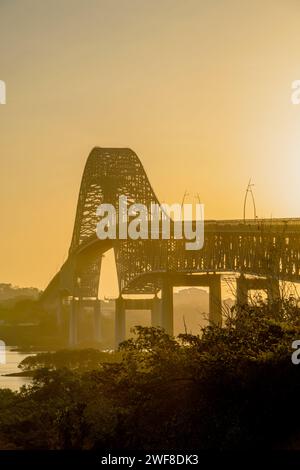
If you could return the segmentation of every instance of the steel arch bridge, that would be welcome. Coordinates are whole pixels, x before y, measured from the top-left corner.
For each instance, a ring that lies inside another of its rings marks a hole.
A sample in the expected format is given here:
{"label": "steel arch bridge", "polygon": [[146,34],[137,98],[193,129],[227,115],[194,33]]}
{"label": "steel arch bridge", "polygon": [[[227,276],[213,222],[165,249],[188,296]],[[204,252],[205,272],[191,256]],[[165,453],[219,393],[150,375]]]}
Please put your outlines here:
{"label": "steel arch bridge", "polygon": [[[273,286],[275,281],[284,280],[300,283],[300,219],[226,220],[217,221],[211,220],[205,221],[204,236],[204,247],[200,250],[189,251],[185,249],[185,239],[179,240],[172,237],[167,240],[99,240],[96,235],[96,227],[98,220],[96,209],[102,203],[111,203],[118,210],[119,196],[126,195],[129,203],[143,203],[150,212],[151,203],[159,203],[139,158],[130,148],[94,148],[88,157],[83,174],[79,194],[75,222],[68,257],[66,261],[47,287],[42,296],[42,301],[45,305],[54,303],[65,296],[77,299],[97,299],[101,267],[102,256],[110,248],[114,248],[120,295],[117,311],[123,311],[126,306],[122,300],[122,294],[155,294],[159,291],[166,292],[162,297],[162,318],[169,317],[166,327],[171,332],[170,314],[166,311],[172,311],[172,303],[170,299],[170,288],[175,285],[209,285],[218,301],[211,302],[212,318],[220,317],[220,288],[214,284],[216,279],[219,284],[219,273],[232,272],[241,274],[239,291],[244,293],[240,296],[245,299],[245,291],[252,286],[254,281],[249,281],[248,287],[244,275],[254,275],[271,282]],[[124,329],[123,322],[119,328]]]}

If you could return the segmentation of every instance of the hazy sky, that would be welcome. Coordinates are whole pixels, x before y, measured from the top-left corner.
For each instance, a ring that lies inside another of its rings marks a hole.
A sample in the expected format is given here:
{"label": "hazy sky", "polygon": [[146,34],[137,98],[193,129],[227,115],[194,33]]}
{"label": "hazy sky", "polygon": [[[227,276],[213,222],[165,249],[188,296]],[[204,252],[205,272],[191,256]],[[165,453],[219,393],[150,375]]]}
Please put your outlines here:
{"label": "hazy sky", "polygon": [[0,248],[0,281],[43,288],[61,265],[69,248],[80,182],[85,161],[93,146],[129,146],[138,153],[159,199],[169,202],[180,202],[186,188],[192,196],[198,192],[205,205],[206,218],[241,218],[244,193],[249,177],[253,179],[258,216],[300,216],[300,106],[291,105],[291,82],[300,78],[300,0],[97,0],[0,0],[0,78],[7,84],[7,105],[0,105],[0,197],[1,213]]}

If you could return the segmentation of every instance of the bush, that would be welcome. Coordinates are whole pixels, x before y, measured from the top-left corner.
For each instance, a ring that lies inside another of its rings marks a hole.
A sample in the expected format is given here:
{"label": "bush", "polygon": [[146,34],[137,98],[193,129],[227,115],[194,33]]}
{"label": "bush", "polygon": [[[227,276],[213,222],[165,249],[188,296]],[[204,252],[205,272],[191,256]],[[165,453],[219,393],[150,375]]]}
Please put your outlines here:
{"label": "bush", "polygon": [[237,312],[233,311],[224,328],[207,326],[199,336],[185,334],[175,338],[169,337],[162,329],[136,327],[134,338],[123,343],[117,356],[90,349],[82,351],[62,351],[40,354],[22,361],[21,369],[36,371],[33,384],[17,393],[2,391],[4,404],[0,411],[0,442],[5,442],[5,446],[27,449],[47,448],[52,449],[137,449],[144,450],[175,449],[223,449],[280,448],[289,446],[291,441],[297,447],[297,423],[300,416],[296,402],[300,389],[300,370],[291,363],[291,342],[300,337],[298,309],[287,316],[287,306],[273,314],[264,305]]}

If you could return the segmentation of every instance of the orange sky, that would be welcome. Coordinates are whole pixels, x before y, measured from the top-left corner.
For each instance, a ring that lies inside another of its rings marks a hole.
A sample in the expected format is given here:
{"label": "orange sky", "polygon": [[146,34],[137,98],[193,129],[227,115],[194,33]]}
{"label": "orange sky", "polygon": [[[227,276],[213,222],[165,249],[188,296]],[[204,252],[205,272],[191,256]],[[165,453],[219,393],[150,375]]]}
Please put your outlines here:
{"label": "orange sky", "polygon": [[300,216],[300,106],[291,105],[291,82],[300,78],[300,2],[296,0],[88,0],[14,0],[0,0],[0,78],[7,84],[7,105],[0,105],[0,152],[1,158],[0,187],[1,222],[0,239],[0,281],[43,288],[61,265],[67,254],[73,225],[80,180],[87,155],[93,146],[128,146],[137,152],[160,199],[166,202],[180,202],[186,188],[191,196],[198,193],[205,205],[206,218],[241,218],[245,187],[251,176],[253,181],[258,217]]}

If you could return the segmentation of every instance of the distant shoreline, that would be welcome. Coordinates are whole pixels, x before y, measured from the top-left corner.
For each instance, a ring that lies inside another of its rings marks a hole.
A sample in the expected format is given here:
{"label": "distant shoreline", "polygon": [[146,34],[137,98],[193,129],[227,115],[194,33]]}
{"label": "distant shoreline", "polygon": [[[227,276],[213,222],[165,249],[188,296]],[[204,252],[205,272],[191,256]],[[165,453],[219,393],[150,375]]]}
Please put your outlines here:
{"label": "distant shoreline", "polygon": [[34,375],[34,371],[21,371],[19,372],[12,373],[6,374],[1,374],[1,377],[25,377],[32,378]]}

